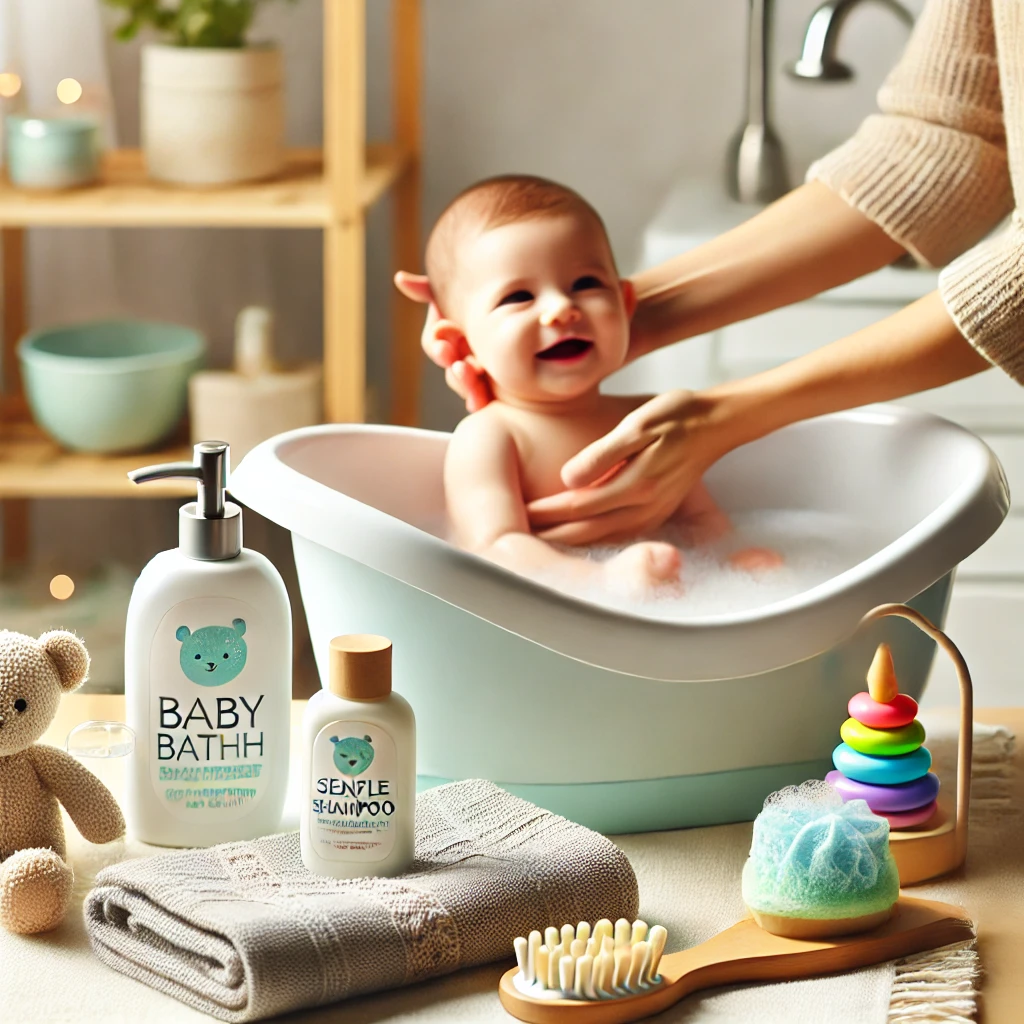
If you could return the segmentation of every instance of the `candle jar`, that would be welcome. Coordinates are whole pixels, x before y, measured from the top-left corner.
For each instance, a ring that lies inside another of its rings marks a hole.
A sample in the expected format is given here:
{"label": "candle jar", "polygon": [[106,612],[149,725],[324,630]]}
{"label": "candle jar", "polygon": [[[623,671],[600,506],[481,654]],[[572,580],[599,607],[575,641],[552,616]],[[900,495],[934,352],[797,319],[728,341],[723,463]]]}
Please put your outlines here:
{"label": "candle jar", "polygon": [[10,115],[5,120],[5,153],[8,176],[14,186],[31,189],[63,189],[89,184],[97,180],[99,173],[99,132],[96,122],[79,118],[44,118]]}

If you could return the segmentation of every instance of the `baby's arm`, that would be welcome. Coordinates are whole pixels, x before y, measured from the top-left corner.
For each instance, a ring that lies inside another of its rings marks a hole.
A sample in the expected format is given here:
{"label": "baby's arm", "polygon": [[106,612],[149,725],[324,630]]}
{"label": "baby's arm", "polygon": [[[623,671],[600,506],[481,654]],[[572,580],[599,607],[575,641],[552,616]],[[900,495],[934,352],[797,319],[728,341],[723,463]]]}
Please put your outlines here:
{"label": "baby's arm", "polygon": [[599,562],[560,551],[530,533],[520,480],[519,458],[513,438],[498,415],[486,409],[461,421],[450,442],[445,460],[444,477],[447,508],[459,545],[512,571],[531,576],[557,572],[562,581],[582,585],[609,585],[634,592],[677,579],[680,565],[678,552],[666,544],[636,544],[609,561]]}
{"label": "baby's arm", "polygon": [[570,565],[575,572],[585,562],[556,550],[548,544],[531,535],[521,490],[518,454],[512,437],[499,416],[482,412],[467,417],[457,427],[449,444],[444,467],[444,482],[448,513],[460,546],[514,571],[531,574]]}

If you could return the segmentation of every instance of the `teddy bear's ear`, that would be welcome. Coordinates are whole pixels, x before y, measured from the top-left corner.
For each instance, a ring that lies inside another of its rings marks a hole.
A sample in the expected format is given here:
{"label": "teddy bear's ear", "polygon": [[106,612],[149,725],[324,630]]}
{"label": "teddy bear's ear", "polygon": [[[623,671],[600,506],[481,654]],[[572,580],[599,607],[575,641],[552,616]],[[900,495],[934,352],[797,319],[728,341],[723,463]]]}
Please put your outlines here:
{"label": "teddy bear's ear", "polygon": [[364,735],[364,741],[368,743],[372,743],[372,737],[368,735]]}
{"label": "teddy bear's ear", "polygon": [[244,619],[240,618],[235,618],[232,622],[233,627],[240,636],[245,634],[246,626]]}
{"label": "teddy bear's ear", "polygon": [[182,625],[177,628],[175,635],[178,641],[183,642],[191,633],[189,626]]}
{"label": "teddy bear's ear", "polygon": [[331,736],[329,741],[333,744],[338,744],[340,741],[339,737],[335,736]]}
{"label": "teddy bear's ear", "polygon": [[73,633],[61,630],[56,630],[45,633],[39,638],[39,642],[57,670],[63,692],[72,692],[87,679],[90,663],[90,658],[84,643]]}

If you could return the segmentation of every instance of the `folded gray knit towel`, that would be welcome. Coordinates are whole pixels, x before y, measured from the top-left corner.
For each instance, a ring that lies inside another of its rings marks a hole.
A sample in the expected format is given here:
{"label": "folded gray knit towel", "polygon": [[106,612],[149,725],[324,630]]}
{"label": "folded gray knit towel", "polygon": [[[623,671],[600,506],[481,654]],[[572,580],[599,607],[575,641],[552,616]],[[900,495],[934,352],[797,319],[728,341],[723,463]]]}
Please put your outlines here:
{"label": "folded gray knit towel", "polygon": [[428,790],[418,795],[416,813],[416,861],[401,877],[336,880],[307,872],[300,859],[298,833],[287,833],[200,850],[182,851],[122,862],[100,872],[85,904],[86,925],[94,952],[108,966],[226,1021],[250,1021],[392,987],[511,956],[513,938],[536,928],[604,917],[633,919],[638,909],[637,882],[626,857],[604,837],[509,794],[488,781],[470,780]]}

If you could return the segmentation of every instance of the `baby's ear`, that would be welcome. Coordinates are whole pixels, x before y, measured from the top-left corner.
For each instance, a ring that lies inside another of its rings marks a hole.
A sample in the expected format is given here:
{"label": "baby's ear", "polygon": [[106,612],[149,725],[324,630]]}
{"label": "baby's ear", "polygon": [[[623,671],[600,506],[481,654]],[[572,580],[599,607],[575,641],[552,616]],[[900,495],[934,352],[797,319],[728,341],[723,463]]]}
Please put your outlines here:
{"label": "baby's ear", "polygon": [[627,318],[631,319],[636,309],[637,303],[637,297],[635,288],[632,282],[628,279],[623,279],[620,283]]}

